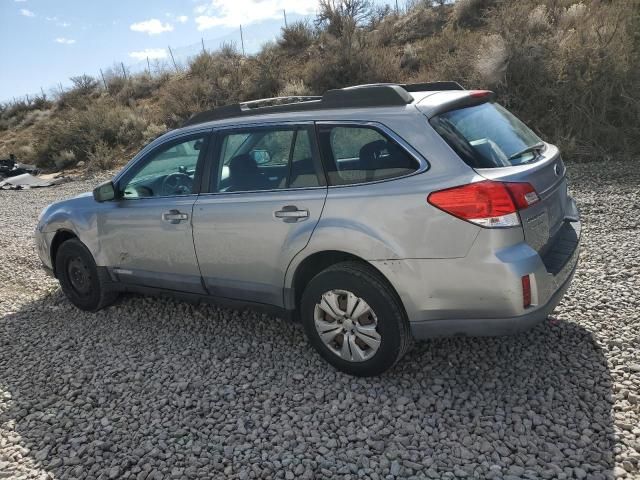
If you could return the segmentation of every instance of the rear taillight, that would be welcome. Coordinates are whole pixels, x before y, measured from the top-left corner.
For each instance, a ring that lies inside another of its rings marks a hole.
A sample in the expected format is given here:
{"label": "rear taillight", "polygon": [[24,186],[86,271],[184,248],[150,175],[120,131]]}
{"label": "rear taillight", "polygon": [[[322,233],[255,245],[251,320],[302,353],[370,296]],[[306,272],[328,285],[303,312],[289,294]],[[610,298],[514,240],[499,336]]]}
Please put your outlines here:
{"label": "rear taillight", "polygon": [[507,227],[516,226],[521,223],[517,212],[530,206],[537,202],[539,198],[533,187],[528,183],[499,182],[486,180],[434,192],[428,196],[427,201],[434,206],[448,213],[457,217],[485,227]]}

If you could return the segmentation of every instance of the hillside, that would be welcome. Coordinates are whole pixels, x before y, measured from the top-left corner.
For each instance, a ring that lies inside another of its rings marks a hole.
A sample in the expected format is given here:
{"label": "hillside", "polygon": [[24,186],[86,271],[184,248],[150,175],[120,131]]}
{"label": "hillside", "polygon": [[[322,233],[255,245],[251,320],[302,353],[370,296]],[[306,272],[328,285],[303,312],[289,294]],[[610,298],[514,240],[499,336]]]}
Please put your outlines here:
{"label": "hillside", "polygon": [[0,106],[0,159],[13,152],[19,160],[52,169],[75,166],[80,162],[89,169],[107,169],[126,162],[137,149],[169,128],[175,128],[193,113],[232,102],[283,95],[319,94],[328,89],[361,83],[454,80],[469,88],[488,88],[497,92],[499,100],[547,139],[563,147],[566,158],[576,161],[637,157],[640,153],[640,0],[520,0],[459,0],[452,4],[442,1],[417,1],[404,12],[373,6],[365,0],[322,0],[314,22],[290,24],[275,43],[265,45],[257,55],[243,57],[233,45],[194,57],[183,72],[159,71],[125,76],[109,70],[105,84],[88,75],[72,78],[74,87],[51,98],[42,96]]}

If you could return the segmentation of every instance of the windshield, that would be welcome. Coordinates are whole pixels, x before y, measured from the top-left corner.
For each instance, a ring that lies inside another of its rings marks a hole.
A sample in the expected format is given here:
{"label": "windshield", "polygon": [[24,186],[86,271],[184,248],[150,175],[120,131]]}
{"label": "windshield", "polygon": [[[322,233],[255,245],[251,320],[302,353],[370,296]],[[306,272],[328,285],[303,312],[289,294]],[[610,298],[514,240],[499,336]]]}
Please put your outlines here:
{"label": "windshield", "polygon": [[535,161],[544,147],[544,142],[521,121],[499,104],[492,102],[445,112],[431,119],[430,123],[434,128],[467,164],[474,168],[489,168],[513,166]]}

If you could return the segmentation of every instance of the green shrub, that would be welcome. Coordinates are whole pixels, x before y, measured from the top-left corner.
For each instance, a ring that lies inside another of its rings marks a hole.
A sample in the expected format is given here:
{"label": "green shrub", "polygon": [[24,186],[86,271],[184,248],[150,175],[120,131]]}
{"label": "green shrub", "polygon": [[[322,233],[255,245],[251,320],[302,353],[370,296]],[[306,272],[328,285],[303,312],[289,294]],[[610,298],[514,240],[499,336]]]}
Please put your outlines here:
{"label": "green shrub", "polygon": [[131,109],[117,104],[114,100],[103,99],[93,103],[86,109],[65,109],[38,129],[35,136],[35,143],[37,164],[42,167],[49,168],[55,167],[55,159],[59,157],[62,152],[73,152],[77,161],[91,161],[90,155],[99,141],[111,148],[119,147],[134,148],[141,146],[149,122]]}
{"label": "green shrub", "polygon": [[402,14],[366,0],[321,0],[315,24],[296,22],[283,29],[280,38],[253,55],[241,55],[234,43],[224,44],[218,52],[204,52],[191,59],[182,73],[175,73],[166,63],[154,62],[153,72],[132,75],[119,64],[105,71],[106,89],[98,79],[87,75],[72,78],[73,85],[52,102],[45,96],[21,99],[0,106],[0,135],[10,137],[1,143],[3,150],[24,148],[26,157],[37,159],[41,166],[61,165],[70,154],[100,169],[166,131],[178,126],[195,113],[228,104],[264,97],[320,94],[329,89],[364,83],[454,80],[469,88],[491,88],[499,100],[549,141],[560,145],[566,158],[581,160],[612,156],[640,157],[640,0],[609,1],[543,0],[411,0]]}
{"label": "green shrub", "polygon": [[100,140],[94,144],[87,155],[88,163],[88,171],[101,171],[114,169],[118,161],[118,156],[113,147],[104,141]]}
{"label": "green shrub", "polygon": [[283,28],[282,27],[281,36],[278,40],[278,45],[286,51],[295,53],[303,51],[311,45],[315,38],[315,33],[313,29],[307,21],[297,21]]}

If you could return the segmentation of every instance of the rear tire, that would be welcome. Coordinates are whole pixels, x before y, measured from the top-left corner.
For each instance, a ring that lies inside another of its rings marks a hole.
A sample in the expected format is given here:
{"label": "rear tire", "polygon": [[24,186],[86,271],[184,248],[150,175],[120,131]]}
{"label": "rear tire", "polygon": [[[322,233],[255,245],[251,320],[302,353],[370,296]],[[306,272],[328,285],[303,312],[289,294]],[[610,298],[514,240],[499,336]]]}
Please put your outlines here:
{"label": "rear tire", "polygon": [[94,312],[112,304],[117,298],[117,292],[112,291],[107,288],[109,281],[108,275],[104,269],[98,269],[90,252],[82,242],[75,238],[66,241],[60,245],[56,255],[56,275],[60,283],[62,290],[70,301],[77,307],[83,310]]}
{"label": "rear tire", "polygon": [[377,271],[359,262],[344,262],[332,266],[316,275],[309,283],[303,294],[301,304],[301,318],[307,337],[312,345],[324,359],[336,368],[348,374],[362,377],[379,375],[390,368],[403,357],[410,345],[411,338],[407,319],[402,303],[395,292]]}

